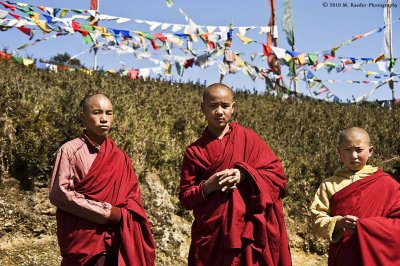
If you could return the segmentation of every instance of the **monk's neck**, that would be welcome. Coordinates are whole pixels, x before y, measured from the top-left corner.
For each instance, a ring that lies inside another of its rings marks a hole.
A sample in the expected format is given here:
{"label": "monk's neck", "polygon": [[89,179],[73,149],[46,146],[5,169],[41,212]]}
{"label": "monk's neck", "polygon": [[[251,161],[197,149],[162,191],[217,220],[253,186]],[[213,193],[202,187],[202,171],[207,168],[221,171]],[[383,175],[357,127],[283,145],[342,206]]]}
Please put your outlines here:
{"label": "monk's neck", "polygon": [[229,130],[230,127],[228,122],[225,127],[221,130],[215,129],[209,127],[209,131],[216,137],[221,140],[226,134]]}
{"label": "monk's neck", "polygon": [[100,147],[106,138],[106,137],[99,136],[85,130],[84,133],[89,141],[94,147],[98,146]]}

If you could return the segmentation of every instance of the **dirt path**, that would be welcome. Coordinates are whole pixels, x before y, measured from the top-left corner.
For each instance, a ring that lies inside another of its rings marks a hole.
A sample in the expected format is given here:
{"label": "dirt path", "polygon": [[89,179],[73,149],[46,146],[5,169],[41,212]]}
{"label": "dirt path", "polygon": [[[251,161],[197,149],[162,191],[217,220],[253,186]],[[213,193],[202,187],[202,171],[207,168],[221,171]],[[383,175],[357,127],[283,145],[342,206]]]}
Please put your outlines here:
{"label": "dirt path", "polygon": [[[4,237],[0,239],[0,265],[9,266],[33,265],[48,266],[53,266],[60,265],[60,259],[56,237],[47,235],[37,238],[26,238],[20,235],[12,238],[8,237]],[[308,254],[300,250],[291,250],[292,254],[293,266],[313,266],[311,265],[319,266],[326,265],[326,259],[320,256],[313,254]],[[164,263],[158,261],[157,265],[163,265]]]}

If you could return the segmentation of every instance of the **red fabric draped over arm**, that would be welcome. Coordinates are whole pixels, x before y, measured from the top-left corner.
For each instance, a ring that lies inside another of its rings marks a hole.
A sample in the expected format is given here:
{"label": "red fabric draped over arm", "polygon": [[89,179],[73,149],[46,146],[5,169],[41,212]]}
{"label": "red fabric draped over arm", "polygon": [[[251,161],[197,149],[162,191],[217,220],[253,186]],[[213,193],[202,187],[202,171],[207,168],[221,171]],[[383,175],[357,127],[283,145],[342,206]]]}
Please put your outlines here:
{"label": "red fabric draped over arm", "polygon": [[[122,209],[122,218],[119,228],[114,226],[97,224],[63,211],[57,211],[58,226],[57,231],[64,265],[83,265],[93,256],[106,250],[107,245],[111,245],[113,250],[119,253],[119,261],[121,265],[154,265],[155,253],[155,247],[150,230],[148,219],[142,206],[140,192],[136,176],[132,167],[130,159],[125,153],[120,150],[110,138],[106,138],[102,145],[100,150],[88,173],[80,182],[75,185],[75,190],[90,199],[100,202],[107,202]],[[131,247],[135,247],[134,252]]]}

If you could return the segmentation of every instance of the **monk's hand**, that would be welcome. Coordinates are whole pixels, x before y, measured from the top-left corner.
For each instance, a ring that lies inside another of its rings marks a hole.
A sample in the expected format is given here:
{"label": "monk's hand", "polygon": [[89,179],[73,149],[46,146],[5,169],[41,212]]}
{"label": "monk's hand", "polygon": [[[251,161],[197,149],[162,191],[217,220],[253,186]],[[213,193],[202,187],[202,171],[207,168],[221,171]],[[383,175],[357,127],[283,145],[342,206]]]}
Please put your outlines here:
{"label": "monk's hand", "polygon": [[358,217],[350,215],[346,215],[341,218],[338,219],[335,225],[335,229],[337,230],[350,231],[355,231],[358,218]]}
{"label": "monk's hand", "polygon": [[221,191],[226,192],[236,188],[236,185],[240,183],[241,181],[241,173],[239,169],[233,168],[235,169],[226,169],[225,175],[220,177],[220,182],[218,183],[222,186]]}
{"label": "monk's hand", "polygon": [[227,169],[216,173],[215,173],[206,180],[203,185],[203,191],[205,195],[208,195],[213,192],[219,190],[221,190],[222,186],[220,183],[220,179],[226,177],[228,172]]}

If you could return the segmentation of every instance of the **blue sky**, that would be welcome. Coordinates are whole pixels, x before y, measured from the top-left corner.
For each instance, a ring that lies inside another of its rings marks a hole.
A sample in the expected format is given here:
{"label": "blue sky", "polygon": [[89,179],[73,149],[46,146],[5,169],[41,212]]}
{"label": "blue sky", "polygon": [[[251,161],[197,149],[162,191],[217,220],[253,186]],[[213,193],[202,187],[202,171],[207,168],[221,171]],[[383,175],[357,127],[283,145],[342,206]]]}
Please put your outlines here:
{"label": "blue sky", "polygon": [[[382,0],[362,1],[352,1],[348,0],[334,1],[317,0],[301,1],[293,0],[294,29],[296,41],[296,49],[300,52],[311,53],[328,50],[350,39],[356,35],[366,33],[383,25],[383,8],[370,6],[387,2]],[[269,8],[268,1],[243,0],[219,1],[191,1],[175,0],[175,5],[169,9],[163,0],[138,1],[100,0],[100,12],[104,14],[130,18],[180,24],[186,24],[183,16],[179,13],[178,8],[182,8],[198,25],[208,25],[227,26],[231,22],[235,26],[267,26],[269,18]],[[337,81],[335,84],[325,83],[329,90],[343,100],[361,96],[374,88],[375,84],[350,84],[345,80],[383,80],[385,79],[367,78],[361,72],[352,70],[346,73],[334,73],[328,74],[324,68],[313,73],[322,80],[331,79]],[[38,43],[19,52],[19,56],[29,56],[46,59],[58,53],[67,52],[71,55],[76,55],[88,49],[88,45],[82,43],[80,34],[73,35]],[[383,44],[384,36],[383,31],[361,39],[339,49],[336,56],[349,57],[376,57],[384,51]],[[121,61],[125,63],[127,68],[153,67],[154,64],[145,60],[138,60],[132,54],[119,56],[112,52],[100,51],[97,63],[105,69],[121,69]],[[263,91],[265,87],[263,80],[257,79],[255,83],[247,76],[239,71],[237,74],[225,76],[224,82],[236,88]],[[186,69],[182,80],[206,80],[208,84],[219,81],[219,76],[217,64],[204,70],[197,67]],[[11,52],[24,43],[29,42],[28,37],[16,29],[12,29],[5,32],[0,32],[0,48],[7,47]],[[21,2],[34,5],[67,8],[89,8],[89,1],[74,0],[64,1],[51,1],[47,0],[31,1],[26,0]],[[279,33],[278,46],[286,49],[290,49],[282,30],[283,0],[277,0],[276,14]],[[259,43],[243,45],[238,38],[234,38],[232,48],[236,52],[249,52],[262,53],[262,48]],[[134,22],[120,24],[108,22],[102,22],[105,26],[128,30],[149,31],[148,27]],[[393,26],[393,46],[394,57],[400,58],[400,23],[395,22]],[[369,99],[390,99],[391,95],[388,85],[383,85]],[[93,63],[93,55],[87,52],[78,57],[87,67],[91,67]],[[398,21],[400,16],[400,0],[393,0],[393,4],[398,6],[392,8],[393,21]],[[259,35],[255,29],[246,35],[260,42],[266,40],[266,35]],[[308,93],[304,82],[300,81],[297,88],[303,93]],[[400,99],[400,83],[395,83],[396,97]],[[378,72],[377,65],[367,65],[366,70]],[[261,67],[265,67],[267,62],[258,60],[253,63]],[[173,69],[172,73],[175,79],[181,79]],[[394,69],[399,73],[399,62]],[[245,61],[250,61],[249,57],[244,56]],[[287,73],[287,68],[283,67],[283,73]],[[354,6],[357,4],[367,4],[362,6]],[[325,2],[328,6],[324,7]]]}

